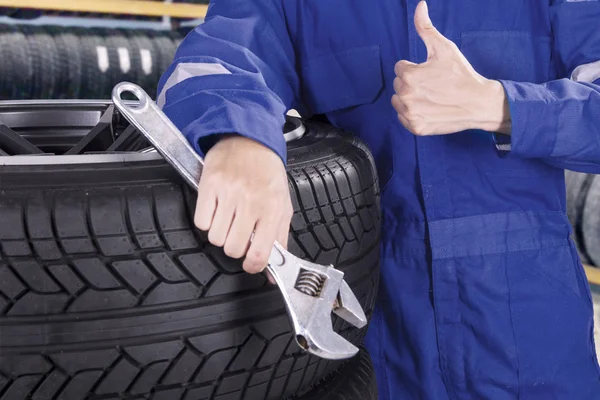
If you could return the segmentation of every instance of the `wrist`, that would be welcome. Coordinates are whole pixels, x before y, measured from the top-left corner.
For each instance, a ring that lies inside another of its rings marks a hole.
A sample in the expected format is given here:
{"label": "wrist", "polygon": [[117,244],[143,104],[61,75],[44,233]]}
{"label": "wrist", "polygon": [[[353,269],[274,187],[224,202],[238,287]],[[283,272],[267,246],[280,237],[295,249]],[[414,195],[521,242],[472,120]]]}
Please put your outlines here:
{"label": "wrist", "polygon": [[510,111],[507,97],[503,87],[499,81],[493,80],[485,80],[481,85],[479,94],[475,96],[474,101],[477,103],[473,109],[475,112],[474,118],[476,122],[475,129],[479,129],[492,132],[507,134],[511,134],[511,122]]}

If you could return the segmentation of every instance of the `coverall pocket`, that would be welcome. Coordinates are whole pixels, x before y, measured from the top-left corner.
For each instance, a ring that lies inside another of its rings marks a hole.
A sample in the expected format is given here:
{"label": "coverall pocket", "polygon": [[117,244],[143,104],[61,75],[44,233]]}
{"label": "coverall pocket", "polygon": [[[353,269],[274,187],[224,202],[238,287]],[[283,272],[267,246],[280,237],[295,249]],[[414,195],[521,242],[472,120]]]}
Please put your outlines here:
{"label": "coverall pocket", "polygon": [[[552,71],[552,47],[550,38],[523,31],[470,31],[461,33],[460,44],[460,50],[478,73],[489,79],[537,83],[547,82],[554,75]],[[510,153],[501,152],[496,147],[492,133],[478,130],[472,130],[470,139],[472,156],[479,169],[487,175],[496,178],[519,179],[533,179],[549,174],[550,167],[546,164],[537,159],[529,159],[514,157],[510,157]]]}
{"label": "coverall pocket", "polygon": [[322,114],[374,102],[383,88],[383,80],[380,50],[379,45],[371,45],[348,49],[307,60],[301,68],[301,77],[305,100],[312,112],[316,114]]}
{"label": "coverall pocket", "polygon": [[461,34],[460,45],[461,51],[477,72],[489,79],[497,79],[510,80],[522,82],[541,83],[548,81],[551,75],[552,56],[551,37],[535,35],[530,32],[522,31],[468,31]]}
{"label": "coverall pocket", "polygon": [[519,398],[527,400],[545,400],[549,399],[564,400],[578,399],[585,400],[597,399],[600,392],[600,377],[592,338],[593,314],[591,302],[584,292],[584,283],[572,256],[570,245],[550,247],[541,249],[507,254],[507,275],[511,315],[519,367]]}

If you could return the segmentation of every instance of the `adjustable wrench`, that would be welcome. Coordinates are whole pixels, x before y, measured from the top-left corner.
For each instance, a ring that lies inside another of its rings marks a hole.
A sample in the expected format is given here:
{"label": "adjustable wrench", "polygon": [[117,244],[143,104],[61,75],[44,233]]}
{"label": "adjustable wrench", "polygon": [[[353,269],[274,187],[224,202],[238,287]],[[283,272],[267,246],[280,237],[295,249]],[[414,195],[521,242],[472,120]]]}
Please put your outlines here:
{"label": "adjustable wrench", "polygon": [[[270,254],[267,268],[276,282],[283,296],[288,315],[293,325],[297,344],[308,353],[327,359],[347,359],[357,354],[358,348],[335,332],[332,325],[331,311],[357,328],[362,328],[367,325],[367,319],[362,308],[354,294],[344,279],[344,273],[331,266],[325,266],[303,260],[286,251],[277,241]],[[112,99],[115,106],[124,117],[143,134],[154,147],[181,175],[197,191],[203,167],[203,160],[183,135],[141,87],[128,82],[122,82],[113,88]],[[128,102],[121,100],[124,93],[133,94],[140,102]]]}

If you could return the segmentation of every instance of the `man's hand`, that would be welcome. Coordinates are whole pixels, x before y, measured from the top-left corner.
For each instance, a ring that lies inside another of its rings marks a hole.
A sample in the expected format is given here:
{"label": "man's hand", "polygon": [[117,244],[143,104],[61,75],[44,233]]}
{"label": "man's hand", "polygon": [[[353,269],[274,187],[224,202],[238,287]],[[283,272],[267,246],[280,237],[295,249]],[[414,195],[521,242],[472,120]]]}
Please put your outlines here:
{"label": "man's hand", "polygon": [[[239,136],[230,136],[222,139],[207,153],[199,187],[195,218],[195,225],[200,229],[208,232],[208,240],[214,245],[223,248],[226,255],[238,259],[246,256],[243,265],[245,271],[252,273],[262,272],[266,267],[270,253],[275,241],[286,247],[291,219],[293,212],[285,167],[276,153],[255,141]],[[255,235],[250,242],[253,231]]]}
{"label": "man's hand", "polygon": [[507,101],[502,85],[497,81],[488,80],[476,72],[455,44],[443,36],[433,25],[429,17],[426,1],[421,1],[417,7],[414,22],[419,35],[427,47],[428,59],[424,64],[416,64],[403,60],[396,64],[394,86],[395,94],[392,98],[392,103],[402,124],[414,134],[421,136],[452,133],[470,129],[479,129],[506,134],[510,134],[510,118]]}

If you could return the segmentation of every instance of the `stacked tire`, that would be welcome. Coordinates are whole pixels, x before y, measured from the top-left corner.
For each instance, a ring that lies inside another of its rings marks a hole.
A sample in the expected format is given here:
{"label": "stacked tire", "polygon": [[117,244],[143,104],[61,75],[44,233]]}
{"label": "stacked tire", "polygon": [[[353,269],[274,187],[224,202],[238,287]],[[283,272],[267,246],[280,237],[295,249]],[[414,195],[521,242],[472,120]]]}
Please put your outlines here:
{"label": "stacked tire", "polygon": [[[49,102],[38,105],[0,104],[0,120],[7,114],[7,129],[27,133],[26,140],[43,149],[52,141],[55,155],[2,156],[0,202],[0,398],[10,400],[41,399],[161,399],[376,400],[377,393],[369,357],[364,351],[350,361],[330,361],[309,356],[297,346],[280,292],[261,275],[243,274],[240,261],[229,258],[192,225],[196,194],[156,152],[125,153],[59,154],[60,141],[74,145],[73,135],[81,135],[80,142],[100,128],[99,116],[112,113],[109,104],[88,103],[78,106]],[[307,135],[288,144],[288,175],[294,210],[289,241],[289,251],[302,258],[341,269],[369,318],[372,314],[379,280],[379,189],[372,157],[364,145],[352,136],[321,124],[307,122]],[[334,330],[359,347],[367,328],[359,330],[333,315]],[[132,130],[117,114],[107,129],[116,139]],[[48,115],[52,115],[52,125],[44,128]]]}
{"label": "stacked tire", "polygon": [[567,210],[570,222],[573,227],[573,238],[583,263],[595,266],[600,266],[600,176],[592,174],[588,174],[566,171],[567,193]]}
{"label": "stacked tire", "polygon": [[0,25],[0,46],[8,57],[0,57],[0,100],[41,99],[109,99],[113,86],[123,81],[131,81],[141,86],[151,95],[155,95],[159,78],[166,70],[172,62],[177,48],[183,38],[183,34],[171,31],[96,28],[88,29],[52,26],[14,25]]}

